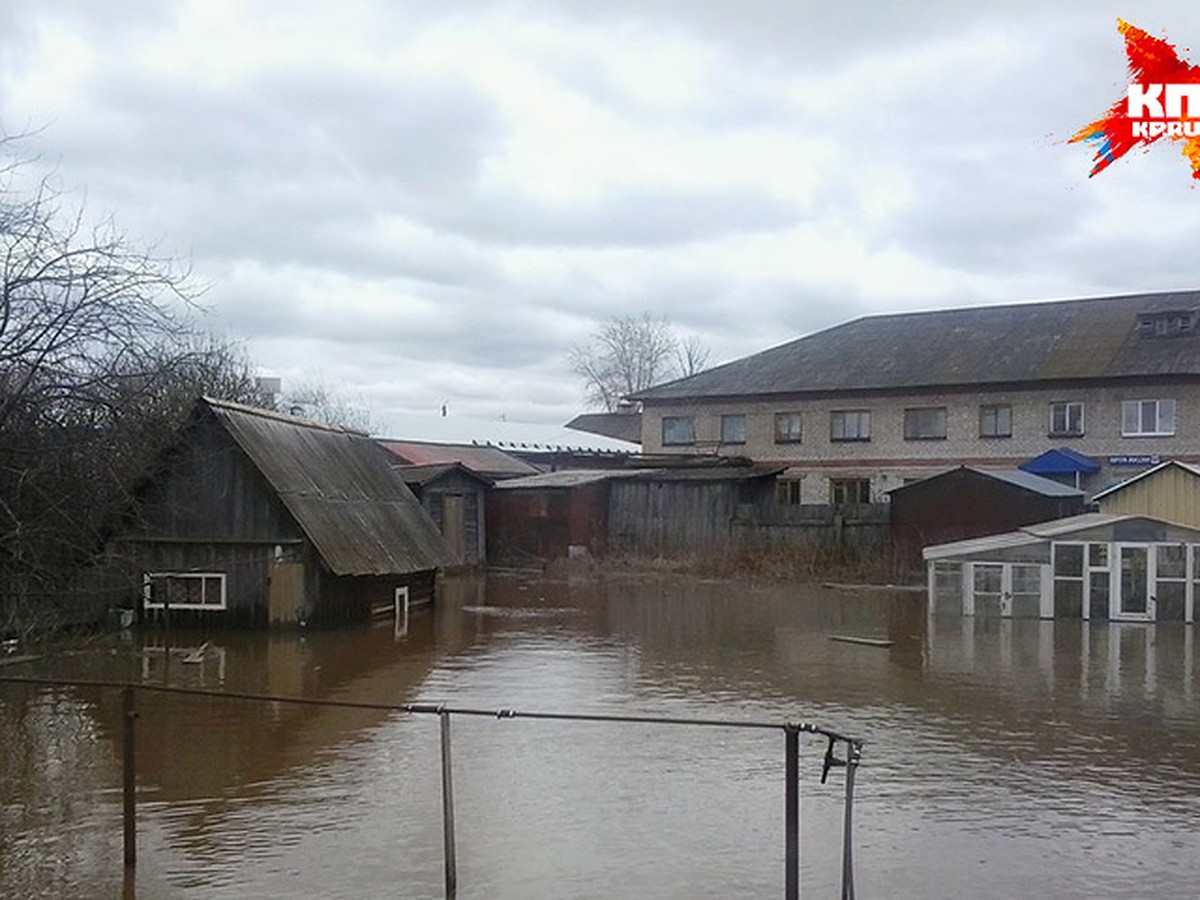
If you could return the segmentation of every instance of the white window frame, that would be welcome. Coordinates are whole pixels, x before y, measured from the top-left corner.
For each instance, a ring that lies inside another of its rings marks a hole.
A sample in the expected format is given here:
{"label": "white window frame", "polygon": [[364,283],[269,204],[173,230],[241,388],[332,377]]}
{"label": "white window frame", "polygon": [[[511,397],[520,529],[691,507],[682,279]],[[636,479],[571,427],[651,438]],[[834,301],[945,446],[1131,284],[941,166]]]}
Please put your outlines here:
{"label": "white window frame", "polygon": [[[1012,421],[1012,404],[981,404],[980,409],[979,437],[983,439],[998,439],[1011,438],[1013,434]],[[1006,418],[1008,428],[1002,429],[1001,420]]]}
{"label": "white window frame", "polygon": [[[830,411],[830,438],[832,442],[870,441],[871,437],[871,414],[869,409],[847,409]],[[851,421],[855,424],[853,428],[846,428]]]}
{"label": "white window frame", "polygon": [[[663,416],[661,421],[662,441],[662,446],[694,446],[696,441],[695,417],[688,415],[681,415],[679,416]],[[668,440],[668,422],[681,424],[686,422],[690,428],[690,439],[686,440]]]}
{"label": "white window frame", "polygon": [[[734,413],[732,414],[722,414],[720,418],[720,436],[722,444],[731,445],[740,445],[746,443],[746,414]],[[740,437],[736,435],[731,438],[726,426],[729,426],[731,431],[736,431],[740,419]]]}
{"label": "white window frame", "polygon": [[[1128,400],[1122,401],[1122,436],[1134,437],[1173,436],[1176,431],[1176,404],[1174,398],[1160,399]],[[1147,427],[1149,417],[1151,427]]]}
{"label": "white window frame", "polygon": [[183,609],[217,611],[227,609],[227,587],[226,572],[189,572],[167,571],[165,572],[148,572],[143,574],[143,609],[164,609],[168,604],[152,602],[152,584],[155,579],[166,579],[201,580],[201,596],[207,597],[207,579],[218,579],[219,585],[220,603],[169,603],[170,609]]}
{"label": "white window frame", "polygon": [[[1085,432],[1084,403],[1080,401],[1057,401],[1049,404],[1049,412],[1048,435],[1053,436],[1082,436]],[[1063,410],[1064,420],[1064,428],[1055,428],[1056,410]],[[1077,410],[1078,423],[1076,428],[1071,428],[1072,409]]]}

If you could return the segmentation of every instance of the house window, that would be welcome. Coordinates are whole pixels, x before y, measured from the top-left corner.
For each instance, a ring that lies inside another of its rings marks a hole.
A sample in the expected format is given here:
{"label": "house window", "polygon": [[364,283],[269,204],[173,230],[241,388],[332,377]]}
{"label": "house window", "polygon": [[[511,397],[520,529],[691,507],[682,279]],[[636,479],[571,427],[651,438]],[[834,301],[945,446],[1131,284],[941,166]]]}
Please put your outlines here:
{"label": "house window", "polygon": [[146,573],[143,578],[143,593],[144,607],[148,609],[168,607],[179,609],[197,609],[222,610],[226,608],[226,575],[222,573]]}
{"label": "house window", "polygon": [[800,413],[777,413],[774,417],[774,436],[775,443],[800,443],[802,439],[802,417]]}
{"label": "house window", "polygon": [[744,444],[746,439],[746,424],[745,415],[741,414],[721,415],[721,444]]}
{"label": "house window", "polygon": [[1012,406],[1005,404],[998,404],[994,405],[981,405],[980,410],[980,418],[979,437],[984,438],[1007,438],[1012,436]]}
{"label": "house window", "polygon": [[945,439],[947,431],[947,411],[943,406],[933,408],[918,408],[905,410],[904,417],[904,436],[906,440],[926,440]]}
{"label": "house window", "polygon": [[787,506],[798,506],[802,504],[801,493],[801,487],[802,483],[800,479],[790,479],[786,480],[777,480],[776,485],[776,500],[777,504]]}
{"label": "house window", "polygon": [[1082,402],[1054,402],[1050,406],[1049,436],[1079,436],[1084,433],[1083,406]]}
{"label": "house window", "polygon": [[667,416],[662,419],[662,442],[664,446],[679,445],[695,445],[695,429],[694,418],[690,416]]}
{"label": "house window", "polygon": [[1175,402],[1172,398],[1162,400],[1143,400],[1123,401],[1122,406],[1122,436],[1160,436],[1173,435],[1175,431]]}
{"label": "house window", "polygon": [[870,504],[871,492],[871,484],[869,479],[853,478],[849,479],[830,479],[830,503],[835,506],[862,504]]}
{"label": "house window", "polygon": [[842,410],[831,412],[831,441],[870,441],[870,410]]}

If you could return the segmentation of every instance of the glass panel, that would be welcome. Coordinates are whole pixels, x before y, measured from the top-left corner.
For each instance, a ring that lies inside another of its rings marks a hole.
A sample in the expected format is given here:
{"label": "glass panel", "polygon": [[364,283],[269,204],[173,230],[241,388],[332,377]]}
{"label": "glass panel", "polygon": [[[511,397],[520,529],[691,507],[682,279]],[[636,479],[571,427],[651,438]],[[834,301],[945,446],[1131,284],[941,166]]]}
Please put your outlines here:
{"label": "glass panel", "polygon": [[1148,596],[1147,587],[1148,565],[1148,553],[1146,547],[1122,547],[1120,554],[1120,610],[1124,613],[1138,614],[1146,612]]}
{"label": "glass panel", "polygon": [[1182,579],[1186,577],[1186,549],[1184,545],[1161,545],[1156,547],[1157,578]]}
{"label": "glass panel", "polygon": [[1054,549],[1054,576],[1083,576],[1083,545],[1067,544],[1055,544]]}
{"label": "glass panel", "polygon": [[1108,565],[1108,544],[1090,544],[1088,547],[1089,566],[1093,568],[1102,568],[1107,569]]}
{"label": "glass panel", "polygon": [[1073,579],[1056,579],[1054,587],[1054,618],[1082,618],[1082,581]]}
{"label": "glass panel", "polygon": [[1169,621],[1182,622],[1185,618],[1185,595],[1186,583],[1179,581],[1170,581],[1168,582],[1159,582],[1156,588],[1156,617],[1158,621]]}
{"label": "glass panel", "polygon": [[780,413],[775,415],[775,442],[780,443],[799,443],[802,439],[802,417],[800,413]]}
{"label": "glass panel", "polygon": [[695,436],[694,421],[692,417],[684,417],[664,417],[662,421],[662,441],[664,445],[695,444]]}
{"label": "glass panel", "polygon": [[953,563],[934,563],[934,614],[963,615],[963,568],[961,564]]}
{"label": "glass panel", "polygon": [[998,565],[982,565],[978,564],[973,568],[974,588],[976,595],[983,593],[992,593],[999,594],[1001,590],[1002,576],[1002,567]]}
{"label": "glass panel", "polygon": [[1109,599],[1110,595],[1110,573],[1106,571],[1098,571],[1090,573],[1089,580],[1089,607],[1090,617],[1094,619],[1108,619],[1110,615]]}
{"label": "glass panel", "polygon": [[722,443],[731,444],[745,443],[745,416],[740,414],[733,415],[722,415],[721,420],[721,437]]}

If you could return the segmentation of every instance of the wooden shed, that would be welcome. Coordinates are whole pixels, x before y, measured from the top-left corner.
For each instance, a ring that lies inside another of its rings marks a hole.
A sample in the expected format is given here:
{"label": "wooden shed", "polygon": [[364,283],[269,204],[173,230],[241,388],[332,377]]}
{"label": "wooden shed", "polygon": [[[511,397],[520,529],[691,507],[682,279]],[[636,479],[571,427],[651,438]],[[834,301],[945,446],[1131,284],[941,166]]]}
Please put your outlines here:
{"label": "wooden shed", "polygon": [[486,563],[486,493],[492,482],[488,479],[476,474],[460,463],[425,465],[402,465],[395,467],[446,540],[455,566],[476,566]]}
{"label": "wooden shed", "polygon": [[889,491],[891,544],[898,564],[920,572],[922,548],[929,545],[969,539],[1013,530],[1024,526],[1080,514],[1085,511],[1085,493],[1080,489],[1018,469],[991,470],[962,466]]}
{"label": "wooden shed", "polygon": [[661,554],[706,552],[716,546],[727,545],[733,538],[734,523],[740,510],[764,508],[774,503],[776,478],[783,467],[756,467],[748,465],[724,464],[720,465],[668,467],[633,473],[632,477],[613,482],[609,503],[609,535],[613,545],[634,552]]}
{"label": "wooden shed", "polygon": [[155,467],[135,488],[133,503],[108,551],[113,564],[142,582],[140,609],[143,620],[169,618],[172,623],[235,625],[313,624],[363,620],[381,610],[399,615],[403,606],[432,600],[436,569],[452,562],[447,544],[380,446],[363,433],[203,397]]}
{"label": "wooden shed", "polygon": [[1029,617],[1140,622],[1193,622],[1200,593],[1200,530],[1145,516],[1118,516],[1090,513],[986,537],[926,547],[923,554],[928,566],[928,596],[930,613],[1001,618]]}
{"label": "wooden shed", "polygon": [[1093,499],[1101,512],[1117,515],[1146,515],[1189,526],[1200,528],[1200,468],[1174,461],[1166,461],[1131,478],[1096,494]]}
{"label": "wooden shed", "polygon": [[603,553],[607,545],[608,502],[610,482],[617,478],[628,477],[630,473],[602,470],[565,470],[497,482],[488,495],[487,519],[490,525],[489,558],[494,561],[542,560],[589,554],[595,556]]}

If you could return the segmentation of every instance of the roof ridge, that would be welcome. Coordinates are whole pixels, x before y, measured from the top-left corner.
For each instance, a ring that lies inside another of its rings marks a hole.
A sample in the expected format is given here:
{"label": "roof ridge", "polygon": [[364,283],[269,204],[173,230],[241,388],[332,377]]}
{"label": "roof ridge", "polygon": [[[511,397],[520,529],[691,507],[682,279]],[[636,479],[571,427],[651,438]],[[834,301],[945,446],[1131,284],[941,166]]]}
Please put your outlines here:
{"label": "roof ridge", "polygon": [[343,434],[366,437],[370,437],[369,432],[363,431],[346,426],[332,425],[309,419],[249,405],[234,401],[220,399],[206,395],[202,395],[201,400],[210,406],[270,419],[297,426]]}

